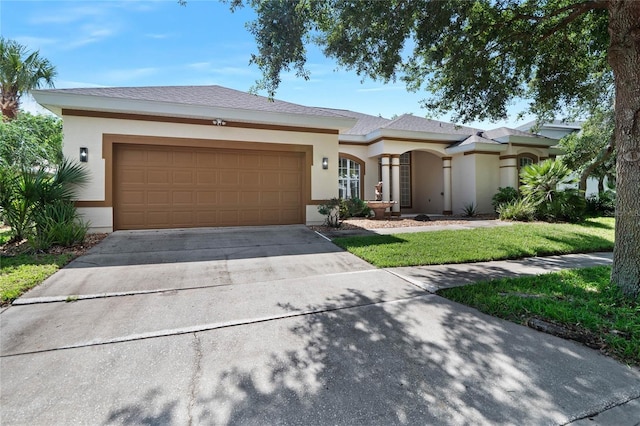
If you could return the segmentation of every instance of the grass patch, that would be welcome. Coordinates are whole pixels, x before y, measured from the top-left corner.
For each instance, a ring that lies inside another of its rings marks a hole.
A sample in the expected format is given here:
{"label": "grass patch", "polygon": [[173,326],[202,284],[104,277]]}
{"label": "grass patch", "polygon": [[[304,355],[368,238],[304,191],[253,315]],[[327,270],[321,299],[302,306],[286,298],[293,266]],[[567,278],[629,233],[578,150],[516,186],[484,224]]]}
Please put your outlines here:
{"label": "grass patch", "polygon": [[0,246],[1,246],[10,240],[11,236],[11,232],[10,228],[4,228],[3,230],[1,224],[0,226]]}
{"label": "grass patch", "polygon": [[580,334],[604,352],[630,364],[640,365],[640,302],[625,298],[616,286],[609,284],[611,266],[597,267],[564,271],[532,277],[501,279],[462,287],[440,290],[437,294],[460,303],[471,306],[485,313],[521,324],[526,324],[530,318],[537,318],[559,324]]}
{"label": "grass patch", "polygon": [[44,280],[70,261],[75,257],[71,254],[60,254],[56,255],[52,254],[25,254],[12,257],[0,257],[0,304],[4,304],[9,303],[26,291],[41,283]]}
{"label": "grass patch", "polygon": [[391,267],[473,262],[520,258],[534,256],[613,250],[614,241],[614,218],[593,218],[579,224],[518,223],[511,226],[462,230],[451,230],[403,234],[345,237],[333,239],[334,243],[369,262],[379,267]]}

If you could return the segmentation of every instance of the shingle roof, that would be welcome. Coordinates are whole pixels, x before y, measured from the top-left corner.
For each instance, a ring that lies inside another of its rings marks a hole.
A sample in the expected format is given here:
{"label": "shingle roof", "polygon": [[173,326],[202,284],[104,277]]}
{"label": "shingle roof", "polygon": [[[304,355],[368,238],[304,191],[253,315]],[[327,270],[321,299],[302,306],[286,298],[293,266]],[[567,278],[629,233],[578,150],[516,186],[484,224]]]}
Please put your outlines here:
{"label": "shingle roof", "polygon": [[341,132],[342,134],[351,135],[366,135],[392,121],[391,120],[381,117],[356,112],[348,110],[328,108],[321,108],[330,112],[359,120],[351,129]]}
{"label": "shingle roof", "polygon": [[545,138],[531,133],[509,128],[503,127],[499,128],[495,129],[484,132],[484,136],[489,139],[497,139],[506,136],[519,136],[535,138]]}
{"label": "shingle roof", "polygon": [[406,114],[404,114],[382,127],[389,129],[423,132],[470,135],[482,130],[463,126],[459,126],[452,123],[449,123]]}
{"label": "shingle roof", "polygon": [[307,115],[330,117],[339,117],[339,115],[319,108],[315,108],[277,100],[270,100],[264,97],[215,85],[209,86],[166,86],[132,87],[84,88],[42,90],[48,92],[107,97],[113,98],[173,103],[235,109]]}
{"label": "shingle roof", "polygon": [[475,143],[493,144],[497,144],[500,145],[500,142],[495,141],[484,137],[484,132],[479,132],[469,137],[463,141],[452,145],[453,146],[458,146],[469,145]]}

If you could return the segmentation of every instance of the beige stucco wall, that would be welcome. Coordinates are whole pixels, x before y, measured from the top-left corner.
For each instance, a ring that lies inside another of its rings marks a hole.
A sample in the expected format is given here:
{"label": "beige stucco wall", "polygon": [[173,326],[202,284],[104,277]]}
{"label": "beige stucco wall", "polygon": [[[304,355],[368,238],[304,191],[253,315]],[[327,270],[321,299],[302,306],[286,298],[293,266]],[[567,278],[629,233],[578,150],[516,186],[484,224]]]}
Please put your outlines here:
{"label": "beige stucco wall", "polygon": [[475,202],[478,213],[493,213],[493,208],[490,201],[500,185],[499,160],[499,155],[475,154],[470,157],[476,157],[476,198]]}
{"label": "beige stucco wall", "polygon": [[[105,199],[105,162],[102,156],[102,142],[103,134],[115,134],[232,141],[306,145],[313,146],[313,164],[311,170],[311,199],[316,200],[329,199],[337,196],[338,189],[337,184],[338,138],[337,134],[324,134],[278,130],[248,129],[232,127],[182,124],[70,116],[64,116],[63,121],[64,142],[63,151],[66,157],[78,160],[80,147],[87,147],[89,151],[89,161],[85,163],[90,174],[90,183],[79,191],[79,201],[101,201]],[[112,228],[112,216],[110,208],[84,208],[80,210],[86,219],[91,221],[91,227],[103,229]],[[312,223],[322,220],[315,205],[306,206],[307,222]],[[328,170],[322,170],[322,157],[328,157],[330,166]]]}
{"label": "beige stucco wall", "polygon": [[452,210],[453,214],[461,214],[464,206],[472,202],[476,204],[476,166],[475,155],[467,155],[459,154],[453,156],[451,161],[452,167],[451,171],[452,187]]}
{"label": "beige stucco wall", "polygon": [[431,153],[422,151],[412,151],[412,208],[409,209],[403,208],[402,211],[408,213],[417,213],[440,214],[444,211],[444,198],[442,194],[444,190],[442,162],[442,159]]}

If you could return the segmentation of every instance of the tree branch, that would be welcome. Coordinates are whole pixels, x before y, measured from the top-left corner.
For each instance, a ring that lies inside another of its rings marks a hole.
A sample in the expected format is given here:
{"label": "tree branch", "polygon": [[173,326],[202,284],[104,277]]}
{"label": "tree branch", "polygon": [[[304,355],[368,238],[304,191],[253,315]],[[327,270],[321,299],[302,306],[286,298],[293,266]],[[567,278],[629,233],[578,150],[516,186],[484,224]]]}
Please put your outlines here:
{"label": "tree branch", "polygon": [[581,174],[579,182],[579,190],[586,192],[587,180],[590,175],[596,168],[610,157],[614,150],[615,146],[613,134],[610,139],[608,144],[603,148],[593,161],[593,162],[586,167]]}

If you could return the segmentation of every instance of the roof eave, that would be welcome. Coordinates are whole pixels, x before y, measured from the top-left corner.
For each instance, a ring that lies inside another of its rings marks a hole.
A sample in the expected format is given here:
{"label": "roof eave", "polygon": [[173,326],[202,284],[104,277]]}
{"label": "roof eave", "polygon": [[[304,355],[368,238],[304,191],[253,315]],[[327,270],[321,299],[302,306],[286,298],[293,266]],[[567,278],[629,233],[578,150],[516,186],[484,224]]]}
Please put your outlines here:
{"label": "roof eave", "polygon": [[333,117],[257,110],[239,109],[177,103],[117,98],[102,96],[42,91],[35,89],[32,93],[37,102],[57,115],[62,116],[62,109],[73,109],[102,112],[107,112],[178,117],[211,119],[220,118],[224,120],[265,124],[320,128],[325,129],[346,130],[352,128],[357,121],[353,118],[337,116]]}
{"label": "roof eave", "polygon": [[498,153],[506,151],[508,147],[506,145],[475,142],[473,143],[464,145],[460,145],[446,148],[445,152],[449,154],[455,154],[474,151],[490,152],[494,152]]}
{"label": "roof eave", "polygon": [[378,129],[366,135],[366,140],[371,141],[382,138],[388,138],[390,139],[397,138],[423,139],[425,142],[434,141],[444,141],[452,143],[462,141],[471,135],[467,134],[460,134],[440,133],[390,129]]}

